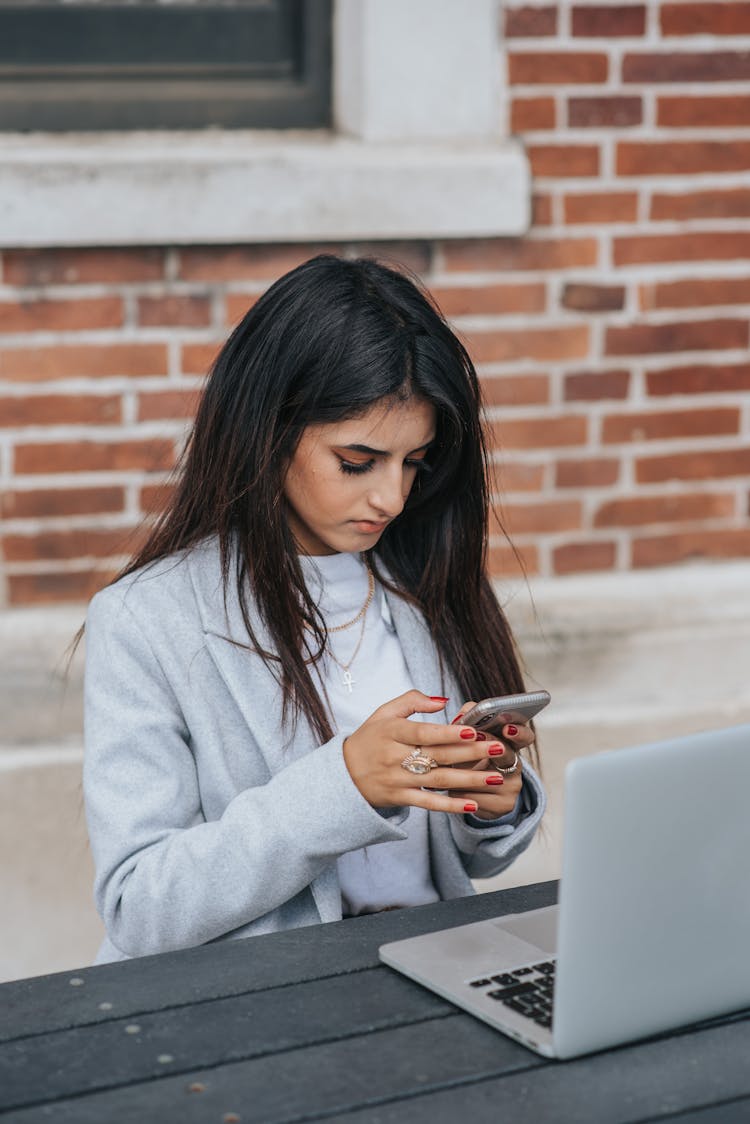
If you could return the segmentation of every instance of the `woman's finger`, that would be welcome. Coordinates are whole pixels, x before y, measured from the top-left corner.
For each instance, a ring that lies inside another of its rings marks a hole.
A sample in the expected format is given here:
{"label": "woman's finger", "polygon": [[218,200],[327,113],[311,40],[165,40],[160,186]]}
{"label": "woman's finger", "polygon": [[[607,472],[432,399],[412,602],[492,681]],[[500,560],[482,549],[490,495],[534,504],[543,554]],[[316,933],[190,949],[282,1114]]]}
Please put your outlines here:
{"label": "woman's finger", "polygon": [[535,737],[534,731],[527,725],[519,723],[517,724],[506,724],[503,728],[502,737],[517,750],[525,749],[534,743]]}
{"label": "woman's finger", "polygon": [[475,794],[469,794],[457,796],[422,788],[405,790],[402,795],[401,804],[423,808],[427,810],[459,814],[475,813],[479,807],[479,803]]}

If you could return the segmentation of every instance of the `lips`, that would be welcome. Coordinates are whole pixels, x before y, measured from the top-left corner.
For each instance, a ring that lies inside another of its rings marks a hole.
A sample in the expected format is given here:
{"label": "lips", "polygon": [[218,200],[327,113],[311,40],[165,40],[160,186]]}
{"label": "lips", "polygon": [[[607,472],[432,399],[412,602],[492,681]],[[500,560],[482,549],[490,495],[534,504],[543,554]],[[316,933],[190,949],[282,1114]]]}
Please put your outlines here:
{"label": "lips", "polygon": [[374,533],[378,531],[382,531],[388,524],[389,520],[379,522],[367,520],[354,521],[355,526],[362,529],[367,533]]}

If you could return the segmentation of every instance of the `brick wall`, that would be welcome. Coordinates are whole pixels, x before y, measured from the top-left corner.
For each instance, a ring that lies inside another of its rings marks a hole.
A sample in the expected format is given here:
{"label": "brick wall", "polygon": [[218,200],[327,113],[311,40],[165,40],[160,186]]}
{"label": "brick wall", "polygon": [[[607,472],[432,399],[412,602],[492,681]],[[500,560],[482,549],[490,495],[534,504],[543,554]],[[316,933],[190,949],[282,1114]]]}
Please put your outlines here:
{"label": "brick wall", "polygon": [[[749,551],[748,480],[750,464],[750,3],[652,3],[503,5],[510,129],[527,145],[535,182],[534,225],[526,238],[336,247],[341,253],[376,252],[405,262],[422,275],[469,345],[482,374],[499,451],[503,517],[532,574],[647,567],[701,557],[740,557]],[[142,515],[156,507],[190,418],[203,373],[232,324],[275,277],[322,246],[4,251],[0,256],[0,479],[4,561],[0,563],[0,597],[10,604],[87,598],[135,544]],[[497,535],[492,559],[497,573],[515,572],[509,549]]]}

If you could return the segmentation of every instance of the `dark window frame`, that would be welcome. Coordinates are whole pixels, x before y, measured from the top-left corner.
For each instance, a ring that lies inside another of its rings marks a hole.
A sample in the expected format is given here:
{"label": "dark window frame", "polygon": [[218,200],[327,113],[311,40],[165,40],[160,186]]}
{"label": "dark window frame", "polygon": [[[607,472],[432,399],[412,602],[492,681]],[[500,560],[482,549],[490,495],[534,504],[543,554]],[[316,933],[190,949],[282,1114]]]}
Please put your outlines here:
{"label": "dark window frame", "polygon": [[0,131],[85,131],[229,128],[311,129],[331,127],[331,0],[243,0],[239,3],[147,4],[138,5],[31,2],[0,3]]}

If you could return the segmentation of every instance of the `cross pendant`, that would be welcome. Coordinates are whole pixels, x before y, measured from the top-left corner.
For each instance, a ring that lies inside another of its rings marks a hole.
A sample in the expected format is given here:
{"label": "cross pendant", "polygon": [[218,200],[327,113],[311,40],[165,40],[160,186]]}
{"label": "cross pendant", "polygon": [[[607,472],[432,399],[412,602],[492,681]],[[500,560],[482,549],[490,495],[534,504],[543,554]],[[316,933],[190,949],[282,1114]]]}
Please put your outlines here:
{"label": "cross pendant", "polygon": [[352,685],[354,682],[353,677],[350,671],[346,670],[343,676],[343,685],[348,688],[348,693],[352,693]]}

